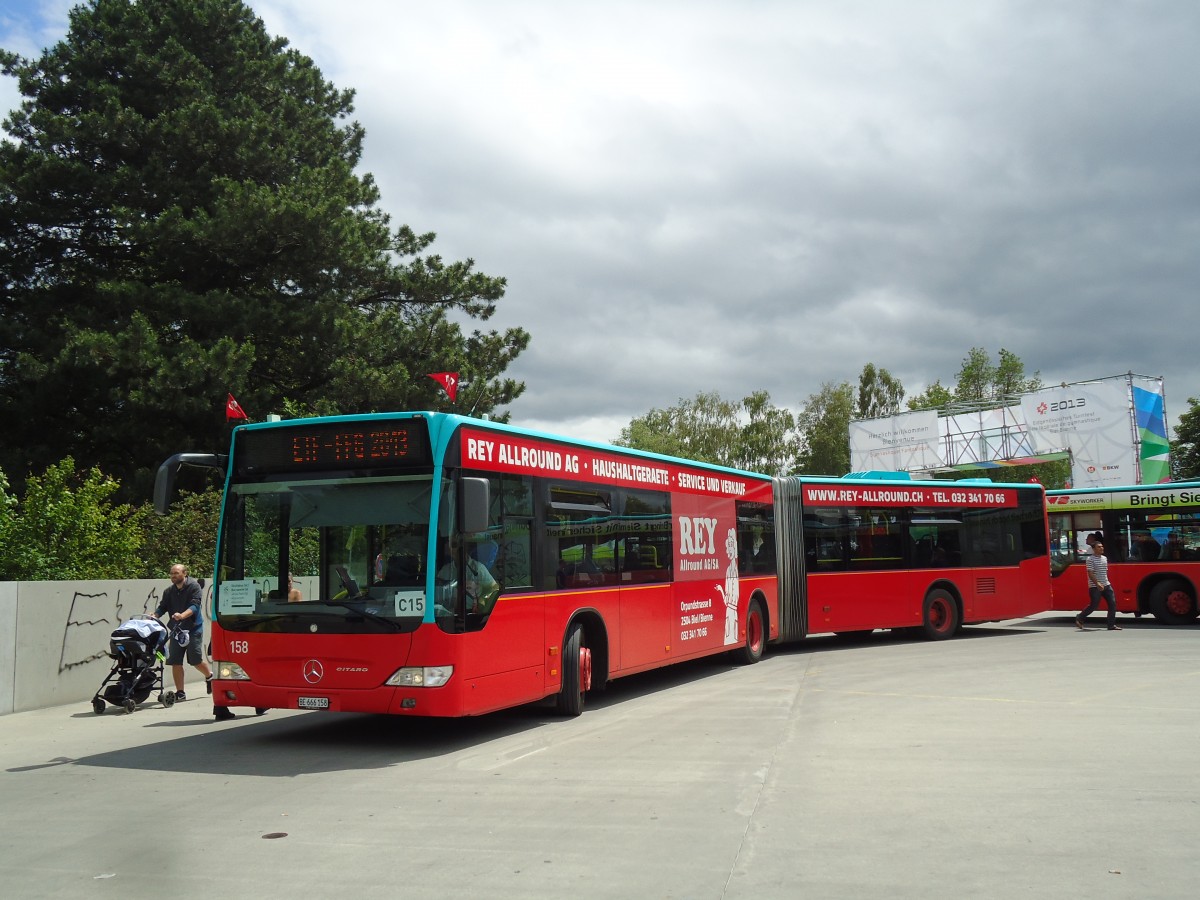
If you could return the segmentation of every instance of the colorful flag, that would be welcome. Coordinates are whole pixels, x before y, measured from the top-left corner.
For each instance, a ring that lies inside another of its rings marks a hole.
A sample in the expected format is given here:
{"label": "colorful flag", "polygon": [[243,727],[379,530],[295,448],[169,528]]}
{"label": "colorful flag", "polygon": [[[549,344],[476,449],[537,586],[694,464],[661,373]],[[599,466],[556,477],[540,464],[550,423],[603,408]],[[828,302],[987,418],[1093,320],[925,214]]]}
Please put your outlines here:
{"label": "colorful flag", "polygon": [[427,376],[440,383],[451,401],[455,400],[459,382],[459,373],[455,372],[443,372],[439,373],[431,373]]}
{"label": "colorful flag", "polygon": [[226,413],[226,421],[248,420],[248,417],[238,402],[231,393],[227,394]]}

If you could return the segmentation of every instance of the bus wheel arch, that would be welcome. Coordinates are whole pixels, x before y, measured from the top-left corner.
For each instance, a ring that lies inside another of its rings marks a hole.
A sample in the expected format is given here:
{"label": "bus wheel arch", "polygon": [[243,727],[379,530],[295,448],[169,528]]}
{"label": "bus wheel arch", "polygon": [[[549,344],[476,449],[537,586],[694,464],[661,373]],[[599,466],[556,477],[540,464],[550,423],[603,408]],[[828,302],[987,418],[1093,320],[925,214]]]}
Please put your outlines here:
{"label": "bus wheel arch", "polygon": [[556,709],[560,714],[573,717],[582,714],[586,692],[602,686],[607,682],[608,660],[606,633],[602,621],[596,613],[574,616],[567,627],[562,645],[561,664],[561,686],[556,698]]}
{"label": "bus wheel arch", "polygon": [[948,584],[935,584],[926,593],[923,603],[921,634],[929,640],[943,640],[953,636],[960,627],[962,620],[961,600]]}
{"label": "bus wheel arch", "polygon": [[1195,587],[1183,577],[1174,576],[1160,579],[1149,588],[1148,601],[1149,610],[1158,620],[1171,625],[1183,625],[1188,624],[1197,618],[1198,610]]}
{"label": "bus wheel arch", "polygon": [[754,592],[747,605],[746,614],[743,624],[744,637],[741,647],[733,652],[735,659],[739,662],[748,665],[758,662],[764,653],[768,639],[770,626],[765,599],[760,592]]}

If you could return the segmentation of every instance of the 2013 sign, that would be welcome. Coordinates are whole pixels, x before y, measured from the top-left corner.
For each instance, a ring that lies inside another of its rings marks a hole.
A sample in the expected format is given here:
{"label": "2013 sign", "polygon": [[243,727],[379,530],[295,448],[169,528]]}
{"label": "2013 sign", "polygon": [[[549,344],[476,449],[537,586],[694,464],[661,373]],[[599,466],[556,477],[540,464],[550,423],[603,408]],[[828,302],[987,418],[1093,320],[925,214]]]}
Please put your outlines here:
{"label": "2013 sign", "polygon": [[1077,398],[1067,400],[1051,402],[1050,407],[1051,412],[1065,411],[1071,409],[1079,409],[1083,408],[1087,405],[1086,398]]}

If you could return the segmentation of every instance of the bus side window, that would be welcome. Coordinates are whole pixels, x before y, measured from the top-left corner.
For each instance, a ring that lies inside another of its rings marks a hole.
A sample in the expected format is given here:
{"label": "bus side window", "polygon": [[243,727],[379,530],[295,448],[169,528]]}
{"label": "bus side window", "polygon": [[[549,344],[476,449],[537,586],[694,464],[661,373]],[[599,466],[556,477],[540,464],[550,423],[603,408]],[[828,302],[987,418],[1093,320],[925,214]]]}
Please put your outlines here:
{"label": "bus side window", "polygon": [[736,504],[737,514],[737,536],[739,552],[739,574],[774,574],[776,570],[775,535],[773,508],[768,504],[744,501],[740,501]]}
{"label": "bus side window", "polygon": [[532,527],[531,520],[520,518],[513,518],[504,520],[502,531],[500,546],[497,552],[493,572],[506,590],[532,587],[531,544]]}
{"label": "bus side window", "polygon": [[545,531],[541,537],[543,587],[550,589],[566,589],[615,582],[615,542],[612,538],[613,520],[613,491],[605,487],[580,483],[549,485],[549,504],[545,514]]}

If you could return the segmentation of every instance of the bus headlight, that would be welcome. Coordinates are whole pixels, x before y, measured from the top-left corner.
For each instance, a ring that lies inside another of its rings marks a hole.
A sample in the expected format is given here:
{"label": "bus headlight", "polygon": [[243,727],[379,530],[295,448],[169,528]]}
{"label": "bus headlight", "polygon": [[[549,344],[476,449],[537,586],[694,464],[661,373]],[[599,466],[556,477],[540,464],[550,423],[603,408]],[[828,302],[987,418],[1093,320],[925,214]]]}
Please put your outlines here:
{"label": "bus headlight", "polygon": [[215,677],[220,680],[249,680],[249,677],[244,670],[239,664],[233,662],[219,661],[214,661]]}
{"label": "bus headlight", "polygon": [[430,667],[406,667],[398,670],[384,683],[389,686],[418,687],[441,687],[449,681],[453,673],[453,666],[434,666]]}

